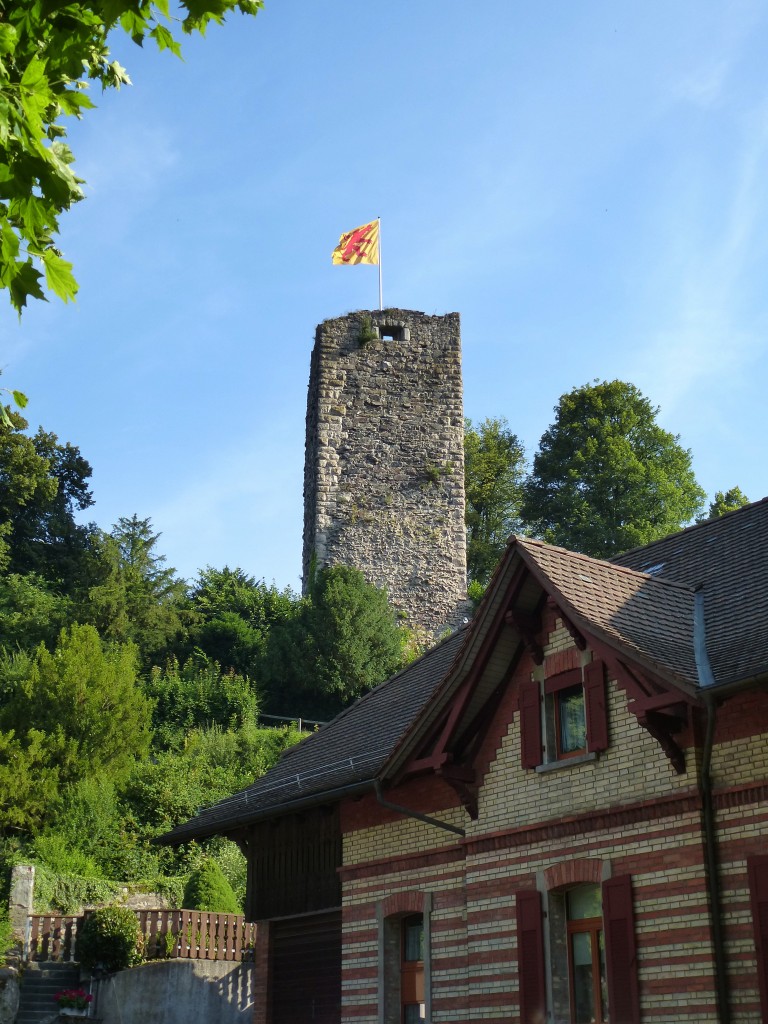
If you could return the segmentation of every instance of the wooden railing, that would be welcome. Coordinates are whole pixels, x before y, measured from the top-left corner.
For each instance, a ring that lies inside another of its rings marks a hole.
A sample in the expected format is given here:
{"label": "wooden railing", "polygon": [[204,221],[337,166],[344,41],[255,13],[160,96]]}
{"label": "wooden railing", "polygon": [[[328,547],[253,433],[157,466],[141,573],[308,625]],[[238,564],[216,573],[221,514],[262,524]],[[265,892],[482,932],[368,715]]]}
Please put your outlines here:
{"label": "wooden railing", "polygon": [[77,926],[84,918],[76,916],[30,915],[27,921],[27,930],[24,947],[25,960],[68,962],[75,962],[75,953]]}
{"label": "wooden railing", "polygon": [[[171,959],[195,959],[239,962],[252,959],[256,936],[256,925],[245,921],[242,915],[220,914],[189,910],[144,910],[136,912],[142,957],[146,960]],[[35,961],[77,962],[77,928],[87,915],[79,916],[31,915],[28,919],[25,959]]]}

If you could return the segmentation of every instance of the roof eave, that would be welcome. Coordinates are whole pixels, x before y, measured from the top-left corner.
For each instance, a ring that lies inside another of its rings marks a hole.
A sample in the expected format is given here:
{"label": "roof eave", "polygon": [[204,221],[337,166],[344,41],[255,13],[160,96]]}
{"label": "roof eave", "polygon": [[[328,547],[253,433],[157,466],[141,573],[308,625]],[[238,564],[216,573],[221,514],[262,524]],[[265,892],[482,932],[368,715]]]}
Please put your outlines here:
{"label": "roof eave", "polygon": [[226,836],[243,828],[259,822],[316,806],[336,801],[348,796],[353,796],[367,792],[374,788],[377,777],[353,783],[330,790],[320,791],[300,798],[241,814],[226,821],[213,822],[198,830],[185,830],[183,835],[175,835],[176,829],[155,838],[154,843],[168,845],[176,845],[217,835]]}

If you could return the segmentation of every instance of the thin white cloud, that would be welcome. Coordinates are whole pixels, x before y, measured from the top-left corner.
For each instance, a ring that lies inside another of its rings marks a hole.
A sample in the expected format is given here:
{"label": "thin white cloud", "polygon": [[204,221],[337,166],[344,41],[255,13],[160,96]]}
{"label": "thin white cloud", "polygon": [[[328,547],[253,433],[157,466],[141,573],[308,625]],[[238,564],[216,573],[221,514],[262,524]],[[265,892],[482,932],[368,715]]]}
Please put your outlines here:
{"label": "thin white cloud", "polygon": [[[666,292],[666,301],[657,304],[668,311],[664,322],[659,324],[649,344],[636,357],[637,371],[633,379],[653,381],[652,393],[666,411],[685,405],[696,388],[724,387],[729,380],[742,379],[753,361],[767,347],[760,323],[756,321],[749,294],[749,273],[765,249],[763,239],[768,218],[763,184],[768,148],[768,103],[743,120],[741,152],[733,154],[731,180],[726,189],[704,189],[669,228],[676,241],[665,258],[660,252],[660,264],[654,275],[655,288]],[[718,212],[714,198],[725,190],[728,196]]]}

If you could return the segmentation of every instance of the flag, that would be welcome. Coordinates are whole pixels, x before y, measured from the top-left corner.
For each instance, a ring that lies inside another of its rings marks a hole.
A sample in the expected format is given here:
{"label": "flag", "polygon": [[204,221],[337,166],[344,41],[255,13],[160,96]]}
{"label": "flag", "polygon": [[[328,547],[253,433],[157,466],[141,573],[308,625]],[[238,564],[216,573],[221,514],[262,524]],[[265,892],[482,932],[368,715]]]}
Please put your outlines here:
{"label": "flag", "polygon": [[337,265],[370,264],[379,265],[379,222],[376,220],[344,234],[340,237],[338,246],[332,251],[332,264]]}

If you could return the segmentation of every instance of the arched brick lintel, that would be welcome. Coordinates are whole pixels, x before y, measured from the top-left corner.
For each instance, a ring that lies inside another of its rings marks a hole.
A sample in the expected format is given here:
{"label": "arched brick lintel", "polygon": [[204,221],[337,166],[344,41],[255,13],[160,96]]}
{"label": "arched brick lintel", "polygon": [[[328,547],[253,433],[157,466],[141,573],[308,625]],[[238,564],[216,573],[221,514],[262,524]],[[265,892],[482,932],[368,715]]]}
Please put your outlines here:
{"label": "arched brick lintel", "polygon": [[560,862],[544,870],[544,878],[546,889],[550,891],[574,885],[587,883],[600,884],[603,879],[603,860],[588,857]]}
{"label": "arched brick lintel", "polygon": [[381,912],[383,917],[388,917],[400,914],[423,914],[425,910],[425,893],[417,891],[406,891],[393,894],[381,901]]}

